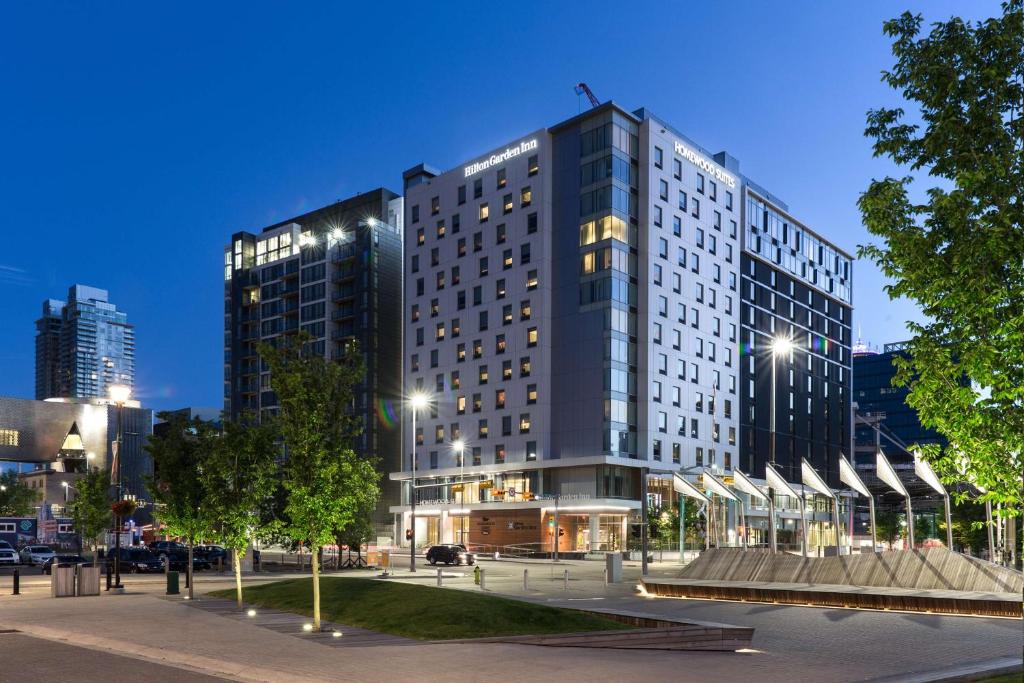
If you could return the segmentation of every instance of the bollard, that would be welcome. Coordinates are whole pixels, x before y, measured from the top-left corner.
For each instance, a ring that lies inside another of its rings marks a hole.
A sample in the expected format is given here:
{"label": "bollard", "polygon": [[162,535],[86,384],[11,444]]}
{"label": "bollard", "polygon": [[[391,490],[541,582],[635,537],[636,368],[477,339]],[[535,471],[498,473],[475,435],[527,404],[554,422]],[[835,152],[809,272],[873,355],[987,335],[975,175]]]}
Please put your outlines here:
{"label": "bollard", "polygon": [[603,569],[603,577],[604,587],[607,588],[608,584],[608,573],[607,569]]}
{"label": "bollard", "polygon": [[569,577],[569,573],[568,569],[564,569],[563,582],[563,588],[564,590],[568,590]]}
{"label": "bollard", "polygon": [[480,568],[479,580],[479,584],[482,591],[485,590],[485,568]]}
{"label": "bollard", "polygon": [[13,572],[13,595],[20,595],[20,570],[16,568]]}
{"label": "bollard", "polygon": [[528,590],[528,570],[524,568],[523,575],[523,587],[524,591]]}
{"label": "bollard", "polygon": [[439,567],[439,569],[437,569],[437,587],[442,587],[442,571]]}
{"label": "bollard", "polygon": [[481,569],[478,565],[474,567],[474,582],[477,586],[481,584]]}

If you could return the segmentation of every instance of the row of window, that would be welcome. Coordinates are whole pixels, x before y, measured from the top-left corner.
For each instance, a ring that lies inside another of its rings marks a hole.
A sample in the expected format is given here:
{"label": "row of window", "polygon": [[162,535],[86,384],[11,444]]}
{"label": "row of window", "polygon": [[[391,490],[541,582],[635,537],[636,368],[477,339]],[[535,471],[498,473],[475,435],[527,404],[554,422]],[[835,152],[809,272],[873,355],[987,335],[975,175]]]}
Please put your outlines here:
{"label": "row of window", "polygon": [[[520,413],[518,423],[518,433],[522,435],[529,434],[532,424],[530,413]],[[488,419],[482,418],[477,421],[476,439],[487,439],[490,434]],[[513,416],[507,415],[501,418],[502,423],[501,436],[509,436],[513,434]],[[448,441],[453,442],[464,438],[459,423],[451,423]],[[434,425],[435,443],[440,444],[446,442],[445,428],[443,424]],[[418,427],[416,433],[416,445],[424,445],[424,431],[422,427]],[[464,410],[458,414],[464,414]]]}
{"label": "row of window", "polygon": [[[494,458],[492,464],[505,464],[508,455],[505,444],[496,444],[493,449]],[[526,441],[523,457],[525,461],[535,461],[537,457],[537,441]],[[471,466],[482,466],[482,446],[469,447],[470,462]],[[439,469],[439,451],[428,451],[429,469]],[[417,452],[416,457],[417,469],[422,469],[421,455]],[[457,453],[456,464],[461,465]]]}
{"label": "row of window", "polygon": [[[496,180],[495,190],[501,190],[506,188],[508,183],[507,168],[502,167],[496,170],[495,176]],[[539,171],[539,155],[532,155],[527,158],[527,177],[536,176]],[[473,180],[473,198],[478,199],[483,196],[484,176]],[[441,196],[435,196],[430,199],[430,216],[438,215],[441,210]],[[457,205],[464,205],[467,200],[467,185],[463,184],[457,187]],[[420,221],[420,205],[412,205],[411,210],[411,222],[414,224]],[[529,191],[528,186],[520,192]]]}
{"label": "row of window", "polygon": [[[458,390],[462,388],[460,371],[455,370],[446,378],[444,374],[438,374],[435,378],[435,389],[439,392],[447,390]],[[532,362],[529,356],[522,356],[519,360],[519,378],[530,377],[532,370]],[[510,359],[502,361],[501,380],[506,381],[513,379],[513,363]],[[488,365],[480,365],[477,370],[478,385],[486,384],[490,377]],[[416,387],[421,390],[424,388],[424,377],[417,377],[415,381]],[[436,403],[431,408],[432,417],[437,417]],[[445,387],[445,380],[449,381],[449,386]],[[419,371],[413,368],[413,372]],[[464,359],[464,348],[462,350]]]}

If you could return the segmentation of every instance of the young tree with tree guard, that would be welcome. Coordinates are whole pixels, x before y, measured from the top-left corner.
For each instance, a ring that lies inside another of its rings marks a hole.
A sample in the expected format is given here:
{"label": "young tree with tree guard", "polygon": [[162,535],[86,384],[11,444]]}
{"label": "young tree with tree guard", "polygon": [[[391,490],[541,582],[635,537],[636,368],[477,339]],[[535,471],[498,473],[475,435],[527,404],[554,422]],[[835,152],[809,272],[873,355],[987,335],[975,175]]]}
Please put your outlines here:
{"label": "young tree with tree guard", "polygon": [[206,490],[206,501],[220,540],[232,552],[232,565],[235,578],[237,604],[240,609],[243,605],[241,559],[252,540],[263,511],[268,508],[278,483],[276,457],[281,452],[276,442],[276,431],[272,422],[265,421],[261,424],[251,415],[245,415],[239,422],[225,422],[223,430],[202,470],[202,483]]}
{"label": "young tree with tree guard", "polygon": [[204,471],[210,462],[219,438],[219,431],[212,423],[196,418],[191,420],[179,414],[163,413],[158,416],[167,421],[167,429],[151,436],[146,448],[153,458],[154,473],[148,486],[155,499],[155,514],[158,520],[165,524],[169,534],[184,538],[188,544],[187,569],[188,594],[190,599],[194,598],[193,549],[196,541],[214,535],[213,523],[214,519],[204,483]]}
{"label": "young tree with tree guard", "polygon": [[906,13],[884,24],[884,32],[893,39],[894,66],[882,78],[916,110],[909,114],[902,108],[882,108],[869,112],[866,135],[874,140],[874,152],[914,172],[924,171],[937,182],[922,193],[910,176],[873,181],[858,201],[865,226],[884,243],[859,247],[859,255],[872,259],[893,283],[886,288],[891,298],[905,297],[918,304],[928,320],[910,324],[909,358],[897,360],[896,384],[910,387],[908,400],[925,426],[937,429],[949,440],[948,448],[922,447],[923,453],[946,483],[969,482],[981,491],[981,502],[1002,503],[1004,514],[1019,515],[1024,498],[1024,309],[1024,13],[1023,0],[1011,0],[1002,4],[1002,15],[975,24],[956,18],[933,24],[929,35],[921,35],[922,16]]}
{"label": "young tree with tree guard", "polygon": [[112,520],[110,470],[92,469],[75,482],[76,495],[67,505],[76,529],[84,542],[89,540],[92,550],[92,560],[94,567],[97,562],[98,537],[110,528]]}
{"label": "young tree with tree guard", "polygon": [[301,333],[277,348],[264,344],[259,347],[260,356],[270,367],[272,388],[277,397],[280,410],[276,423],[286,449],[284,488],[287,492],[286,515],[286,532],[293,540],[306,543],[312,558],[313,584],[313,630],[320,631],[320,549],[334,541],[336,532],[350,525],[362,511],[372,508],[379,496],[379,475],[370,459],[358,456],[352,449],[353,438],[361,432],[361,419],[355,411],[354,389],[364,374],[364,363],[356,345],[349,344],[340,358],[329,360],[318,354],[306,352],[310,337]]}

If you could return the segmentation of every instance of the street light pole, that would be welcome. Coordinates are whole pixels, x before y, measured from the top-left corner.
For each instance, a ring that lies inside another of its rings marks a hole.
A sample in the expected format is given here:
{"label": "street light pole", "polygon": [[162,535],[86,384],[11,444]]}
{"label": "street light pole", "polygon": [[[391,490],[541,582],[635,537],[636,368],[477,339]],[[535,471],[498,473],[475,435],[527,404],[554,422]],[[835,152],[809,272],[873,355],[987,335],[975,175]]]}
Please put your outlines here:
{"label": "street light pole", "polygon": [[[116,475],[117,497],[117,504],[122,503],[123,487],[122,466],[123,456],[122,441],[123,437],[122,424],[122,416],[124,403],[130,395],[130,388],[123,385],[113,385],[109,388],[110,396],[117,406],[117,422],[115,458],[117,469]],[[122,586],[120,580],[120,558],[122,521],[119,512],[115,517],[115,527],[114,586],[115,590],[120,590]]]}
{"label": "street light pole", "polygon": [[[776,460],[776,404],[777,400],[776,357],[781,354],[787,352],[791,347],[791,343],[787,337],[776,337],[771,344],[771,384],[770,407],[770,464],[774,467]],[[772,554],[777,553],[777,535],[774,499],[774,491],[770,486],[768,491],[769,513],[769,525],[771,549]]]}
{"label": "street light pole", "polygon": [[413,394],[410,401],[412,412],[412,454],[410,495],[411,509],[410,548],[410,572],[416,572],[415,554],[416,544],[416,482],[417,448],[417,437],[416,422],[418,409],[427,404],[427,396],[420,392]]}

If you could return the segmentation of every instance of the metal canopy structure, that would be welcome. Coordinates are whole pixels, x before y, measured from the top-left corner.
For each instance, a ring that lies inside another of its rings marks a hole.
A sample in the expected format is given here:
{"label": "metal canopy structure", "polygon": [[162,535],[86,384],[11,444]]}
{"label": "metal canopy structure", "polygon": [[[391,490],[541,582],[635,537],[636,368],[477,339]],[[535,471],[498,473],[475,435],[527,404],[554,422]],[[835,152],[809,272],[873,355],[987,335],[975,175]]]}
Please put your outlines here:
{"label": "metal canopy structure", "polygon": [[[710,502],[708,496],[678,473],[673,473],[673,490],[680,494],[679,543],[680,562],[684,563],[685,535],[685,499],[688,497],[701,501],[705,506]],[[705,548],[709,548],[709,537],[706,533],[705,538]]]}
{"label": "metal canopy structure", "polygon": [[883,451],[880,447],[876,453],[876,473],[880,480],[905,498],[908,535],[909,547],[913,550],[914,544],[914,522],[910,495]]}
{"label": "metal canopy structure", "polygon": [[[840,454],[839,463],[840,481],[848,485],[853,490],[860,495],[868,499],[872,542],[872,552],[874,552],[877,545],[874,498],[854,467],[843,454]],[[852,542],[852,532],[851,534],[851,544]]]}
{"label": "metal canopy structure", "polygon": [[831,499],[833,523],[836,539],[836,549],[837,555],[840,554],[840,544],[841,546],[839,527],[840,526],[838,504],[838,498],[832,490],[816,471],[811,464],[806,458],[802,458],[801,463],[801,473],[802,483],[810,488],[817,493]]}
{"label": "metal canopy structure", "polygon": [[[711,503],[709,508],[712,512],[714,520],[714,526],[709,521],[709,528],[714,528],[715,542],[717,548],[719,544],[719,536],[717,531],[718,519],[718,511],[717,507],[714,503],[713,495],[717,495],[729,501],[739,502],[739,500],[731,490],[709,470],[705,468],[702,475],[702,480],[706,493],[714,494],[708,497]],[[726,535],[727,533],[727,522],[726,524]]]}
{"label": "metal canopy structure", "polygon": [[915,474],[943,497],[945,513],[947,537],[947,548],[953,550],[953,538],[952,531],[950,498],[948,493],[932,468],[922,457],[920,450],[915,449],[914,454],[914,468]]}
{"label": "metal canopy structure", "polygon": [[[766,464],[766,479],[771,488],[783,494],[801,501],[800,506],[802,537],[802,556],[807,557],[807,537],[806,504],[804,496],[796,492],[792,485],[785,480],[774,468],[771,464]],[[774,523],[774,510],[772,509],[773,525]]]}

